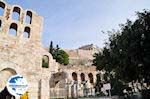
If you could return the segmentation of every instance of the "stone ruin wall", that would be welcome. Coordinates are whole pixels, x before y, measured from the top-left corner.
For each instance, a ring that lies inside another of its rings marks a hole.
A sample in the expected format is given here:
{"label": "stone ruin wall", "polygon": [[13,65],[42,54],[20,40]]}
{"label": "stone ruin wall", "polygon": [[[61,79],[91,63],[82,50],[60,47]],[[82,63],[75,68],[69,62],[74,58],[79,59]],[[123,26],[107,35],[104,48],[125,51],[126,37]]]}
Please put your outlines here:
{"label": "stone ruin wall", "polygon": [[71,66],[73,65],[63,66],[64,65],[60,66],[60,71],[66,71],[66,72],[68,76],[68,80],[73,81],[72,78],[72,74],[73,72],[77,73],[79,83],[80,81],[81,83],[81,76],[80,76],[82,72],[85,76],[85,78],[88,82],[89,80],[88,74],[90,74],[91,72],[94,78],[95,79],[93,79],[95,84],[96,80],[96,76],[97,74],[96,67],[94,66],[89,66],[75,65]]}
{"label": "stone ruin wall", "polygon": [[[35,13],[34,11],[27,9],[28,10],[23,10],[20,6],[16,5],[12,6],[3,1],[0,1],[0,6],[3,10],[3,15],[0,16],[0,78],[1,76],[0,81],[0,91],[3,89],[6,83],[7,79],[11,76],[16,74],[20,74],[24,76],[28,81],[29,86],[28,95],[29,93],[29,98],[36,99],[48,99],[50,96],[49,89],[50,91],[51,76],[60,72],[64,72],[69,76],[67,76],[70,81],[73,81],[72,74],[74,72],[78,74],[78,79],[80,79],[80,76],[82,72],[86,75],[86,80],[90,80],[89,79],[87,75],[90,73],[92,73],[94,77],[94,83],[96,79],[96,77],[95,79],[96,71],[93,67],[84,68],[81,66],[69,66],[66,68],[65,66],[61,66],[54,60],[49,52],[42,48],[41,39],[42,26],[43,22],[43,18]],[[42,68],[42,60],[43,56],[47,56],[48,58],[49,68]],[[18,19],[14,19],[13,16],[14,13],[16,13],[19,15]],[[27,15],[30,19],[30,23],[26,23],[26,19]],[[55,77],[57,78],[53,78],[61,82],[63,78]],[[15,30],[16,32],[15,34],[11,34],[11,29]],[[27,36],[23,36],[25,32]],[[66,82],[64,81],[64,79],[62,83]]]}
{"label": "stone ruin wall", "polygon": [[[28,94],[29,92],[29,97],[32,97],[32,99],[38,99],[39,96],[43,97],[40,99],[48,99],[49,95],[49,87],[45,86],[45,84],[49,86],[49,82],[51,75],[52,72],[57,72],[59,64],[55,62],[52,57],[46,50],[42,48],[41,41],[41,34],[42,30],[43,18],[35,13],[34,11],[27,9],[28,10],[23,10],[20,6],[16,5],[12,6],[4,2],[0,1],[0,7],[3,8],[3,15],[0,16],[0,67],[0,83],[0,89],[1,91],[6,84],[7,79],[12,75],[16,74],[20,74],[24,76],[28,81],[29,87]],[[49,60],[49,68],[42,68],[42,58],[44,55],[48,56]],[[14,12],[15,13],[19,14],[18,19],[13,19]],[[30,17],[30,22],[28,23],[25,22],[27,16]],[[11,34],[11,29],[15,30],[16,32],[15,34]],[[23,33],[27,33],[27,37],[23,36],[26,35]]]}
{"label": "stone ruin wall", "polygon": [[72,65],[78,65],[91,66],[92,65],[92,61],[94,57],[93,56],[94,54],[100,52],[101,51],[100,48],[96,47],[92,44],[90,45],[81,46],[80,48],[72,50],[66,49],[64,50],[68,53],[69,57],[69,64]]}

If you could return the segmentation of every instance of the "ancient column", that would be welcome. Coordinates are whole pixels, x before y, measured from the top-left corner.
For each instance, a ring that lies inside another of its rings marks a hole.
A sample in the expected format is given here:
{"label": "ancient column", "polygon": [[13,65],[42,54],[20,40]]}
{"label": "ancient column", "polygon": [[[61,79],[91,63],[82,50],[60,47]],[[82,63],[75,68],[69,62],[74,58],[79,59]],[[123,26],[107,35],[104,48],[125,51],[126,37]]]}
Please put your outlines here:
{"label": "ancient column", "polygon": [[41,97],[40,95],[41,99],[49,99],[50,97],[49,83],[49,79],[41,79]]}

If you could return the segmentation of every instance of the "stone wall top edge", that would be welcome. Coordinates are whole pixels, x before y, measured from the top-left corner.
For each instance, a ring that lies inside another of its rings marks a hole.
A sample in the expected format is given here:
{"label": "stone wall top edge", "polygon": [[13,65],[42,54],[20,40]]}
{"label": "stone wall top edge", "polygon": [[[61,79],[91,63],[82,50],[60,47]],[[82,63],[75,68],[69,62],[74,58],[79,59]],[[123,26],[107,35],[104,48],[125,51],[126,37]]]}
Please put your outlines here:
{"label": "stone wall top edge", "polygon": [[74,68],[74,70],[78,69],[88,71],[90,70],[95,71],[96,69],[96,67],[95,66],[91,66],[77,65],[69,65],[65,66],[61,65],[60,68],[63,69],[69,69],[73,70]]}
{"label": "stone wall top edge", "polygon": [[13,8],[13,7],[17,7],[21,9],[21,10],[26,12],[29,11],[30,11],[34,14],[38,15],[39,16],[36,11],[32,10],[33,9],[25,8],[25,9],[21,7],[21,6],[16,4],[12,4],[12,5],[3,0],[0,0],[0,2],[4,3],[5,5],[5,6]]}

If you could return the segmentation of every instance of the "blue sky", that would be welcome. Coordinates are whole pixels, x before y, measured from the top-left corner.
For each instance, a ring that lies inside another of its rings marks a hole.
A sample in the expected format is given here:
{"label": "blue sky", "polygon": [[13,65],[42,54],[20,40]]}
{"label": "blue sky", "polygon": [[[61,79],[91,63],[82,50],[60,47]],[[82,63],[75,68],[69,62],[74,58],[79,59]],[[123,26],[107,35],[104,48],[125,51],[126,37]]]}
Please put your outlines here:
{"label": "blue sky", "polygon": [[118,24],[123,23],[125,23],[127,18],[133,20],[136,18],[135,13],[135,11],[141,11],[144,9],[150,9],[150,0],[6,0],[7,3],[12,4],[16,4],[21,6],[25,9],[29,8],[35,11],[40,15],[44,17],[44,22],[42,38],[42,42],[44,46],[49,46],[49,44],[51,40],[56,44],[60,45],[61,48],[77,48],[80,46],[93,43],[93,44],[97,45],[102,48],[104,46],[104,42],[107,41],[108,37],[107,34],[104,34],[100,31],[108,31],[114,29],[119,29]]}

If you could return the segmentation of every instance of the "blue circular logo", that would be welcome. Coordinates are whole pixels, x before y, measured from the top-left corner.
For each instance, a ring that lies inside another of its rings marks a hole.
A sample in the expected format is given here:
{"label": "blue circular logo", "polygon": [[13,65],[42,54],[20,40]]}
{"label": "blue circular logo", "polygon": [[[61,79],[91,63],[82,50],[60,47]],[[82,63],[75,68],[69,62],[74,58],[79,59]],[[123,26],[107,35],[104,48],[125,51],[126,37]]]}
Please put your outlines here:
{"label": "blue circular logo", "polygon": [[11,76],[8,80],[7,85],[8,92],[14,96],[19,97],[21,96],[27,91],[28,87],[27,81],[23,76],[19,75],[13,75],[15,76]]}

